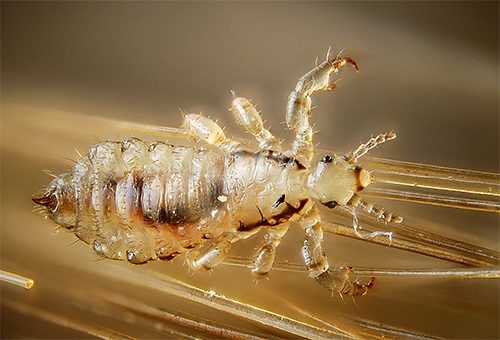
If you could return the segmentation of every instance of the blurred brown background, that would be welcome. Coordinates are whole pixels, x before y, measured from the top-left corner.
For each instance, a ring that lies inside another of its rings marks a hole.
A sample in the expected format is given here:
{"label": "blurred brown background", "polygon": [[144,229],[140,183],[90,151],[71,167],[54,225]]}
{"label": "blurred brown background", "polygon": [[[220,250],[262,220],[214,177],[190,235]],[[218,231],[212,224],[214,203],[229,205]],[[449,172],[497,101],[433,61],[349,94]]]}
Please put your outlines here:
{"label": "blurred brown background", "polygon": [[[499,2],[48,2],[1,2],[1,252],[2,268],[38,278],[36,289],[28,292],[2,285],[2,298],[42,306],[53,305],[56,311],[67,310],[76,317],[86,318],[67,306],[57,309],[57,295],[50,297],[43,289],[43,278],[58,280],[83,274],[63,272],[61,268],[74,268],[75,264],[91,267],[100,265],[90,248],[79,244],[68,247],[74,237],[65,233],[51,234],[53,225],[32,212],[31,195],[51,179],[40,170],[49,169],[59,174],[71,166],[75,148],[84,153],[99,140],[120,139],[130,135],[99,119],[104,118],[178,127],[183,121],[179,110],[200,112],[218,120],[228,135],[244,136],[228,111],[232,90],[254,101],[274,133],[283,139],[292,137],[283,127],[286,98],[300,76],[313,67],[315,58],[323,59],[329,46],[358,61],[361,73],[343,68],[341,85],[331,93],[315,95],[312,121],[318,131],[315,137],[321,149],[346,152],[374,134],[393,130],[399,138],[375,151],[376,156],[498,173],[499,157]],[[451,281],[428,281],[388,280],[380,284],[379,295],[356,300],[360,308],[333,297],[330,305],[318,307],[330,293],[321,291],[304,275],[273,274],[270,281],[253,285],[247,270],[223,267],[212,275],[196,274],[193,279],[219,290],[231,283],[235,272],[254,300],[265,300],[257,294],[284,294],[283,299],[300,301],[318,308],[317,313],[331,314],[333,308],[385,323],[447,337],[498,338],[498,283]],[[498,219],[496,215],[388,203],[392,209],[414,221],[427,220],[434,228],[449,227],[444,233],[456,234],[487,247],[498,248]],[[420,257],[409,259],[363,252],[365,248],[329,235],[331,263],[376,267],[405,266],[424,267],[452,265],[428,262]],[[70,337],[81,336],[42,323],[33,333],[18,330],[28,319],[10,309],[2,308],[2,337]],[[184,272],[182,264],[153,263],[149,266],[161,272],[178,268]],[[297,253],[301,238],[300,231],[293,233],[289,253]],[[416,301],[436,289],[440,297],[426,296],[428,305]],[[88,289],[95,281],[78,281]],[[136,135],[152,141],[162,137]],[[133,336],[153,337],[137,330]],[[308,292],[298,297],[296,291]],[[457,287],[458,293],[447,292]]]}

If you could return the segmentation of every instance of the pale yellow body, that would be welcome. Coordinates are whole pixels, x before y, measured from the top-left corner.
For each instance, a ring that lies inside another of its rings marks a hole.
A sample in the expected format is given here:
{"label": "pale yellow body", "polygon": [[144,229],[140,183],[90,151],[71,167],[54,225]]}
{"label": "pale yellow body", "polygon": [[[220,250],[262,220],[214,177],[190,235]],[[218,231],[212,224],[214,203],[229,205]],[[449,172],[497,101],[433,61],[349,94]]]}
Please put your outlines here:
{"label": "pale yellow body", "polygon": [[310,276],[332,291],[353,295],[364,295],[374,283],[364,284],[349,281],[346,270],[332,270],[323,251],[321,221],[317,204],[332,208],[339,206],[359,206],[388,222],[400,222],[400,220],[360,200],[356,193],[370,184],[371,178],[369,172],[356,166],[356,160],[377,145],[395,137],[394,133],[381,134],[348,154],[338,157],[325,156],[315,164],[311,164],[314,153],[311,127],[308,122],[311,106],[311,93],[332,89],[337,85],[329,80],[330,74],[346,64],[357,65],[351,58],[334,57],[320,64],[300,79],[289,98],[286,115],[286,126],[296,134],[291,150],[284,151],[279,141],[263,126],[261,117],[252,103],[244,98],[235,98],[231,108],[238,123],[254,136],[260,145],[257,149],[250,149],[226,137],[220,127],[209,119],[200,115],[186,115],[183,126],[189,136],[202,143],[199,147],[175,146],[159,142],[148,144],[134,137],[120,142],[102,142],[91,148],[88,155],[82,157],[72,169],[56,178],[33,202],[45,207],[46,214],[59,225],[71,230],[82,240],[91,245],[99,255],[114,259],[125,259],[135,264],[157,259],[169,260],[185,252],[187,263],[194,270],[209,270],[225,259],[233,243],[253,235],[262,228],[268,229],[264,243],[255,256],[253,272],[256,277],[265,277],[273,265],[277,247],[292,221],[297,221],[306,234],[302,253]]}

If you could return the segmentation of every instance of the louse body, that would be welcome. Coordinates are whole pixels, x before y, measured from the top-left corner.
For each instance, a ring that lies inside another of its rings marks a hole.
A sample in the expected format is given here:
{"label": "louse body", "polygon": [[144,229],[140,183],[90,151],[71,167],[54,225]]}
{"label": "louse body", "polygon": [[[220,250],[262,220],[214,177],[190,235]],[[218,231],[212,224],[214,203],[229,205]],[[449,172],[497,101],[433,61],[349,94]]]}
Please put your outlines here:
{"label": "louse body", "polygon": [[[302,192],[303,172],[297,171],[297,164],[286,164],[289,160],[268,155],[239,152],[227,155],[215,150],[172,145],[159,142],[148,145],[135,137],[119,142],[102,142],[92,147],[88,155],[81,158],[71,170],[55,179],[49,188],[50,195],[46,200],[48,215],[58,224],[73,231],[78,238],[93,246],[95,251],[104,257],[140,263],[156,259],[171,259],[180,254],[226,232],[234,233],[240,230],[245,235],[266,224],[270,226],[285,222],[304,207],[304,201],[292,200],[293,204],[301,206],[296,209],[288,201],[275,206],[281,195],[289,197]],[[303,193],[301,199],[307,200]]]}
{"label": "louse body", "polygon": [[226,137],[219,126],[209,119],[200,115],[186,115],[183,126],[188,135],[199,143],[200,147],[176,146],[159,142],[148,144],[136,138],[130,138],[120,142],[102,142],[97,144],[67,172],[55,178],[49,186],[32,200],[43,207],[45,214],[57,224],[74,232],[77,237],[92,246],[97,254],[107,258],[125,260],[136,264],[158,259],[169,260],[184,252],[189,266],[195,270],[210,270],[225,259],[233,243],[251,236],[263,228],[267,230],[262,247],[256,253],[252,271],[256,278],[266,277],[273,264],[277,247],[292,221],[297,221],[306,233],[302,253],[310,276],[332,291],[352,295],[363,295],[372,287],[373,280],[367,284],[349,281],[347,269],[330,269],[322,247],[323,236],[318,204],[331,208],[339,206],[358,206],[389,222],[401,222],[398,218],[362,201],[356,193],[364,189],[372,179],[370,173],[356,165],[356,160],[377,145],[396,136],[392,133],[382,134],[344,155],[338,157],[326,155],[316,164],[311,164],[314,153],[311,128],[308,120],[311,108],[311,93],[332,89],[337,85],[330,81],[330,75],[346,64],[357,65],[352,59],[338,56],[327,60],[302,77],[290,95],[285,116],[288,128],[296,134],[291,150],[283,150],[280,142],[263,126],[261,117],[251,102],[244,98],[235,98],[231,107],[237,121],[258,140],[259,148],[252,149]]}

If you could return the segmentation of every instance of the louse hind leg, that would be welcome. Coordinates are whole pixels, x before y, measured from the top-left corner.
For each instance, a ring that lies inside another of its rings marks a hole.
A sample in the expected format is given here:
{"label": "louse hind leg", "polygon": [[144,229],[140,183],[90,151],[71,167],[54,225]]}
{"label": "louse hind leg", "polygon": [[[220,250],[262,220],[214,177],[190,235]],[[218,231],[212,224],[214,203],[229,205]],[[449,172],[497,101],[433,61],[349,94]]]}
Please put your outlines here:
{"label": "louse hind leg", "polygon": [[295,158],[307,167],[309,166],[313,155],[312,129],[309,123],[309,119],[311,108],[311,96],[314,92],[330,90],[336,87],[336,83],[330,81],[330,74],[338,72],[339,68],[347,64],[352,64],[359,73],[358,65],[355,61],[347,57],[343,58],[338,56],[334,58],[328,59],[300,78],[293,92],[289,95],[286,112],[286,123],[288,128],[296,134],[292,148],[292,152]]}
{"label": "louse hind leg", "polygon": [[200,139],[207,143],[215,146],[228,153],[232,153],[240,149],[241,149],[241,144],[237,142],[227,138],[222,130],[215,122],[208,118],[198,114],[189,114],[184,117],[184,120],[182,126],[189,136],[195,139],[195,140]]}
{"label": "louse hind leg", "polygon": [[249,232],[226,232],[215,238],[206,242],[199,246],[191,250],[187,253],[185,258],[188,265],[193,271],[206,270],[210,270],[222,262],[230,252],[232,244],[249,237],[258,232],[261,228],[257,228]]}
{"label": "louse hind leg", "polygon": [[289,222],[287,222],[268,229],[266,234],[264,238],[264,244],[257,252],[254,261],[252,271],[253,276],[258,279],[265,278],[268,274],[271,269],[275,259],[276,255],[276,250],[281,241],[283,237],[287,232],[289,228]]}
{"label": "louse hind leg", "polygon": [[356,281],[354,282],[350,281],[348,273],[353,269],[349,267],[345,268],[329,269],[329,264],[326,256],[323,250],[322,244],[323,240],[323,232],[321,226],[321,219],[317,207],[313,207],[306,215],[302,216],[299,222],[305,232],[305,240],[302,248],[302,252],[308,272],[310,277],[314,278],[321,285],[329,289],[330,291],[353,296],[358,296],[366,294],[372,287],[375,279],[373,277],[369,283],[365,284]]}
{"label": "louse hind leg", "polygon": [[250,133],[254,136],[259,143],[260,148],[264,150],[272,150],[281,151],[281,146],[279,140],[268,130],[263,127],[263,122],[261,117],[255,106],[247,98],[239,97],[235,97],[232,102],[231,109],[237,123],[241,125]]}

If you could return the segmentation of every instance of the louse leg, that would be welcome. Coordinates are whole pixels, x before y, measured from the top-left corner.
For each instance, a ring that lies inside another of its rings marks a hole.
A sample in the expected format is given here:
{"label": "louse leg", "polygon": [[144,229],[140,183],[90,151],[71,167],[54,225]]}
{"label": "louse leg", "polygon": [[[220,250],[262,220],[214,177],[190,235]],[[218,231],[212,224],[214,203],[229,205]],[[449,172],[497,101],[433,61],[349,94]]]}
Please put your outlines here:
{"label": "louse leg", "polygon": [[257,228],[249,232],[227,232],[213,239],[202,244],[202,245],[191,250],[187,253],[185,258],[188,265],[193,271],[206,270],[210,270],[222,262],[229,253],[233,243],[234,243],[251,236],[258,232],[261,228]]}
{"label": "louse leg", "polygon": [[359,146],[354,150],[344,155],[343,158],[350,164],[355,164],[359,158],[366,154],[370,150],[387,141],[396,138],[396,136],[393,132],[389,132],[384,134],[380,134],[377,136],[372,138],[366,143]]}
{"label": "louse leg", "polygon": [[330,90],[336,87],[336,83],[330,81],[330,73],[338,73],[339,68],[347,64],[352,64],[359,73],[358,65],[353,59],[338,57],[328,59],[300,78],[293,92],[289,95],[286,112],[286,119],[287,127],[296,134],[292,149],[293,154],[296,159],[307,167],[309,166],[313,155],[312,129],[309,123],[309,119],[311,108],[311,96],[314,92]]}
{"label": "louse leg", "polygon": [[360,226],[359,225],[358,217],[357,216],[353,206],[346,205],[348,206],[343,207],[351,212],[350,213],[353,215],[353,228],[356,235],[358,237],[361,239],[367,239],[376,237],[381,236],[385,236],[389,238],[390,242],[392,244],[392,240],[393,232],[384,232],[380,231],[372,232],[366,232],[362,231]]}
{"label": "louse leg", "polygon": [[366,202],[362,200],[360,196],[354,193],[352,197],[346,205],[354,207],[359,207],[369,213],[374,215],[378,218],[384,220],[385,222],[400,223],[404,220],[401,216],[394,215],[390,212],[385,212],[383,208],[376,207],[371,203]]}
{"label": "louse leg", "polygon": [[281,146],[279,140],[268,130],[263,127],[263,122],[261,117],[255,106],[247,98],[237,97],[232,101],[231,110],[234,115],[236,122],[241,125],[256,138],[259,143],[260,148],[264,150],[281,150]]}
{"label": "louse leg", "polygon": [[256,254],[253,264],[252,273],[254,277],[259,279],[267,277],[268,274],[271,269],[275,259],[276,255],[276,250],[281,241],[283,237],[287,232],[289,228],[289,222],[287,222],[268,229],[264,239],[265,241],[264,245],[260,248]]}
{"label": "louse leg", "polygon": [[305,232],[306,238],[303,245],[302,252],[308,272],[310,277],[314,278],[321,285],[327,288],[331,291],[353,296],[365,295],[372,288],[374,281],[373,277],[369,283],[364,284],[357,281],[355,282],[350,281],[348,273],[353,269],[349,267],[345,268],[329,269],[329,264],[326,256],[323,250],[322,244],[323,240],[323,232],[321,226],[321,219],[317,207],[313,207],[306,215],[301,218],[299,222]]}
{"label": "louse leg", "polygon": [[207,143],[215,146],[228,153],[232,153],[240,149],[241,149],[241,144],[226,137],[223,131],[215,122],[208,118],[198,114],[189,114],[184,117],[184,120],[182,126],[190,137],[194,138],[195,140],[200,139]]}

